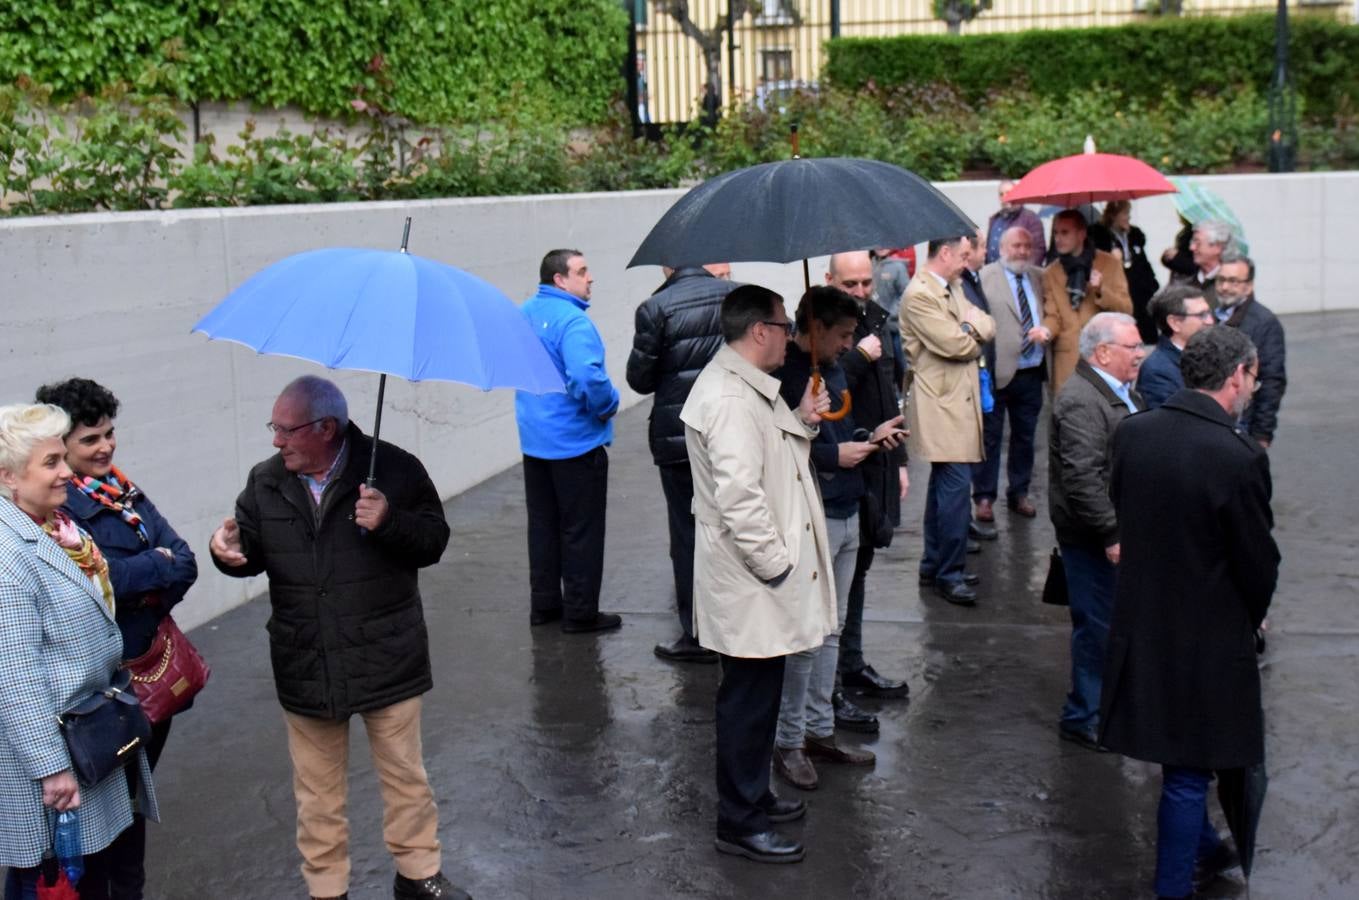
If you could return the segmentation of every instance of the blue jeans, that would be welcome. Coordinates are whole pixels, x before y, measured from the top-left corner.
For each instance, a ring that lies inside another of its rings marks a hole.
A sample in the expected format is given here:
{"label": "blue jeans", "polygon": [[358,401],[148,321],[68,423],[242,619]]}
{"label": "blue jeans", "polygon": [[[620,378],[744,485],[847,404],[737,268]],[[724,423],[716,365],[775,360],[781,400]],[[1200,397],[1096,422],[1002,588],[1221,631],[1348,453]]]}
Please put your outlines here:
{"label": "blue jeans", "polygon": [[919,571],[922,576],[932,576],[941,584],[956,584],[962,580],[970,520],[969,493],[972,463],[935,462],[931,464],[924,519],[924,551]]}
{"label": "blue jeans", "polygon": [[1060,547],[1067,581],[1072,625],[1071,654],[1071,688],[1061,715],[1061,726],[1069,730],[1091,732],[1098,730],[1103,668],[1115,588],[1116,570],[1101,550],[1093,550],[1085,546],[1061,542]]}
{"label": "blue jeans", "polygon": [[1193,873],[1196,861],[1211,855],[1221,844],[1221,840],[1209,819],[1206,805],[1207,791],[1213,776],[1209,770],[1166,765],[1163,769],[1163,785],[1158,811],[1157,865],[1155,887],[1159,897],[1188,897],[1193,891]]}
{"label": "blue jeans", "polygon": [[1007,414],[1011,431],[1007,454],[1007,501],[1016,501],[1028,494],[1034,463],[1036,429],[1043,405],[1043,381],[1041,368],[1019,370],[1007,387],[996,391],[994,411],[984,414],[984,442],[985,458],[972,466],[972,500],[996,500],[998,495],[1001,451]]}

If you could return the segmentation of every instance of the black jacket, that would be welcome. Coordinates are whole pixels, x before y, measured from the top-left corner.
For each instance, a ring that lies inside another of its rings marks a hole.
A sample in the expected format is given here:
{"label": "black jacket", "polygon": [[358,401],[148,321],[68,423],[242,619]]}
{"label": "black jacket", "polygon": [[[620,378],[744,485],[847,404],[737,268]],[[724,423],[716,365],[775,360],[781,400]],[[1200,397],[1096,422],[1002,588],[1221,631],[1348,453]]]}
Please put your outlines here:
{"label": "black jacket", "polygon": [[[854,347],[841,357],[838,363],[845,373],[852,404],[851,417],[857,427],[871,431],[879,425],[901,413],[895,386],[899,379],[889,331],[890,316],[876,302],[869,300],[864,303],[854,335],[855,345],[869,335],[876,335],[882,343],[883,353],[875,362]],[[860,507],[861,531],[864,538],[873,539],[877,547],[885,547],[890,540],[891,528],[881,528],[883,517],[893,528],[901,523],[898,468],[907,465],[907,446],[903,443],[896,448],[871,454],[858,467],[864,478],[864,497]]]}
{"label": "black jacket", "polygon": [[[965,298],[976,307],[989,315],[992,315],[989,301],[981,285],[978,273],[965,269],[961,274],[959,279]],[[995,369],[995,341],[988,341],[983,346],[983,356],[986,366],[994,375]]]}
{"label": "black jacket", "polygon": [[1210,396],[1182,389],[1157,410],[1129,417],[1115,433],[1111,490],[1120,526],[1121,554],[1103,683],[1101,743],[1125,755],[1156,763],[1220,770],[1248,766],[1264,760],[1264,729],[1254,632],[1267,613],[1276,582],[1279,554],[1272,536],[1271,485],[1268,455],[1251,438],[1237,431],[1231,418]]}
{"label": "black jacket", "polygon": [[365,536],[353,522],[358,489],[366,474],[373,441],[351,423],[348,432],[348,460],[324,493],[318,510],[306,487],[277,454],[253,467],[235,512],[247,565],[233,568],[214,560],[222,573],[237,577],[268,573],[272,614],[268,624],[273,671],[280,704],[288,711],[305,716],[341,720],[360,712],[385,707],[428,691],[432,686],[427,636],[416,570],[438,562],[451,534],[435,488],[419,459],[393,445],[379,441],[376,487],[386,496],[391,510],[381,526]]}
{"label": "black jacket", "polygon": [[[856,424],[852,413],[837,421],[823,420],[810,448],[810,459],[817,478],[826,518],[847,519],[858,513],[865,486],[863,478],[856,468],[844,468],[839,465],[839,444],[853,441]],[[780,394],[791,410],[798,408],[811,376],[811,356],[791,339],[787,344],[784,365],[770,374],[780,382]],[[822,386],[830,395],[832,413],[844,407],[843,394],[847,387],[845,372],[838,363],[821,367]],[[859,353],[855,348],[843,356]]]}
{"label": "black jacket", "polygon": [[649,422],[649,438],[654,460],[657,465],[687,464],[684,428],[679,415],[698,374],[723,344],[720,325],[720,303],[738,284],[712,275],[701,267],[681,267],[672,274],[653,295],[641,304],[636,311],[634,345],[626,366],[626,380],[631,388],[641,394],[656,394]]}
{"label": "black jacket", "polygon": [[1258,439],[1272,441],[1277,427],[1278,412],[1287,384],[1285,365],[1285,339],[1283,326],[1272,312],[1258,302],[1252,295],[1238,305],[1225,324],[1236,327],[1246,334],[1256,346],[1259,364],[1259,387],[1243,417],[1243,425],[1247,433]]}
{"label": "black jacket", "polygon": [[[1146,255],[1144,234],[1137,226],[1130,226],[1127,237],[1128,254],[1123,257],[1123,265],[1139,333],[1144,343],[1153,344],[1157,342],[1158,332],[1148,308],[1150,300],[1159,289],[1160,285],[1151,262]],[[1122,245],[1113,234],[1112,230],[1098,223],[1089,228],[1090,238],[1096,249],[1112,253],[1115,246],[1122,252]]]}
{"label": "black jacket", "polygon": [[[1109,495],[1110,463],[1114,430],[1130,414],[1126,405],[1086,360],[1082,359],[1055,398],[1049,428],[1049,511],[1059,542],[1083,545],[1097,552],[1119,542],[1119,528],[1114,506]],[[1144,400],[1133,390],[1132,399],[1139,410],[1145,409]]]}

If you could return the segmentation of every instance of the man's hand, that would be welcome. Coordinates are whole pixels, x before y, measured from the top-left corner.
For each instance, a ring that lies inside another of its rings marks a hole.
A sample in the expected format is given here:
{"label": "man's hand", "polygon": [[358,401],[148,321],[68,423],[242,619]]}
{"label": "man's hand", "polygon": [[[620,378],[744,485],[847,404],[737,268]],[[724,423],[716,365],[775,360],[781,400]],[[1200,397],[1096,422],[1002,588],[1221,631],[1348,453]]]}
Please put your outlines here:
{"label": "man's hand", "polygon": [[1040,346],[1045,346],[1052,341],[1052,335],[1050,330],[1044,326],[1038,325],[1030,329],[1026,335],[1026,339],[1031,342]]}
{"label": "man's hand", "polygon": [[1271,444],[1271,440],[1267,438],[1256,438],[1256,442],[1264,449],[1268,450]]}
{"label": "man's hand", "polygon": [[881,358],[882,352],[882,346],[881,341],[876,335],[870,334],[862,339],[856,346],[870,361],[876,361]]}
{"label": "man's hand", "polygon": [[1088,282],[1089,288],[1093,290],[1099,290],[1102,284],[1102,275],[1099,270],[1092,267]]}
{"label": "man's hand", "polygon": [[389,505],[385,496],[382,492],[365,484],[360,484],[359,489],[360,498],[356,503],[354,519],[357,525],[370,531],[376,530],[385,520],[389,511]]}
{"label": "man's hand", "polygon": [[905,439],[905,433],[900,429],[904,418],[901,414],[885,421],[875,428],[870,437],[870,442],[879,443],[883,448],[894,449]]}
{"label": "man's hand", "polygon": [[155,547],[155,551],[160,553],[168,559],[173,560],[174,557],[173,550],[167,547]]}
{"label": "man's hand", "polygon": [[830,396],[823,384],[820,390],[813,392],[813,379],[809,379],[797,411],[800,418],[807,426],[815,426],[820,424],[822,414],[830,410]]}
{"label": "man's hand", "polygon": [[242,550],[239,528],[234,518],[226,518],[223,523],[214,533],[210,541],[209,549],[212,555],[223,564],[232,567],[238,567],[247,564],[247,559]]}
{"label": "man's hand", "polygon": [[838,444],[838,466],[847,469],[853,468],[878,449],[877,445],[869,442],[851,441]]}
{"label": "man's hand", "polygon": [[1120,561],[1120,544],[1116,543],[1105,548],[1105,555],[1109,562],[1114,565],[1118,565]]}
{"label": "man's hand", "polygon": [[907,467],[903,466],[899,468],[899,496],[900,500],[905,501],[909,490],[909,476]]}
{"label": "man's hand", "polygon": [[80,796],[78,784],[70,769],[42,778],[42,804],[59,812],[80,807]]}

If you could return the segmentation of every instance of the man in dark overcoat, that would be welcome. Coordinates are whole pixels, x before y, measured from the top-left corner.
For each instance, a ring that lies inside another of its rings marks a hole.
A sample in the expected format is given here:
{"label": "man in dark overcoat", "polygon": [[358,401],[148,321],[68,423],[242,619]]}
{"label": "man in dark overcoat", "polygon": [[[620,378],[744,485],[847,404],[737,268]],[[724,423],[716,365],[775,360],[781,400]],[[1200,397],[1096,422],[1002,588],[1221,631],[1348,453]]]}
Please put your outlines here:
{"label": "man in dark overcoat", "polygon": [[1164,766],[1158,822],[1157,893],[1162,897],[1190,896],[1196,863],[1208,871],[1231,865],[1233,853],[1221,843],[1206,815],[1206,794],[1214,771],[1249,767],[1264,762],[1264,729],[1254,632],[1265,617],[1276,583],[1279,552],[1272,537],[1271,482],[1267,453],[1236,425],[1258,382],[1258,357],[1249,339],[1237,329],[1210,328],[1191,337],[1180,359],[1185,386],[1159,409],[1125,419],[1114,437],[1111,488],[1120,529],[1121,557],[1103,687],[1100,741],[1111,750]]}

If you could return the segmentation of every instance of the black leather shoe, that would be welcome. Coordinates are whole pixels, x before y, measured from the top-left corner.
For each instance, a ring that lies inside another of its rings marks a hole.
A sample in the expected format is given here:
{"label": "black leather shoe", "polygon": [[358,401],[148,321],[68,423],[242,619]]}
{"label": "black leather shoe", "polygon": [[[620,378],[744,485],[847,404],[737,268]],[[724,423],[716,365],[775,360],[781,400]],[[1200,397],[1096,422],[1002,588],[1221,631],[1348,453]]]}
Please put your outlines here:
{"label": "black leather shoe", "polygon": [[890,679],[879,674],[871,665],[866,664],[857,670],[841,672],[841,683],[846,688],[851,688],[865,696],[896,697],[909,694],[909,686],[905,680]]}
{"label": "black leather shoe", "polygon": [[807,807],[806,802],[800,799],[787,799],[775,797],[773,803],[765,807],[764,811],[771,823],[783,823],[800,819],[805,815]]}
{"label": "black leather shoe", "polygon": [[532,610],[530,614],[530,626],[536,626],[556,622],[562,619],[563,613],[561,608],[546,610]]}
{"label": "black leather shoe", "polygon": [[471,900],[470,895],[451,884],[443,874],[440,872],[428,878],[415,880],[404,877],[398,873],[395,878],[394,887],[394,900]]}
{"label": "black leather shoe", "polygon": [[980,541],[992,541],[998,539],[998,530],[993,526],[981,524],[973,520],[969,524],[969,537],[973,538]]}
{"label": "black leather shoe", "polygon": [[669,644],[657,644],[652,650],[657,657],[670,661],[710,664],[718,662],[718,654],[713,651],[699,645],[696,640],[684,634]]}
{"label": "black leather shoe", "polygon": [[[965,585],[975,586],[981,583],[981,576],[975,573],[964,573],[962,580]],[[921,575],[918,582],[923,586],[928,586],[936,583],[936,578],[933,576]]]}
{"label": "black leather shoe", "polygon": [[832,693],[835,727],[843,730],[863,733],[876,734],[879,730],[879,722],[875,715],[860,708],[848,700],[843,691],[837,690]]}
{"label": "black leather shoe", "polygon": [[1089,750],[1100,753],[1108,753],[1108,749],[1099,744],[1097,734],[1094,730],[1074,729],[1059,725],[1058,729],[1059,737],[1064,740],[1075,744]]}
{"label": "black leather shoe", "polygon": [[584,620],[566,619],[562,621],[561,629],[563,633],[585,633],[602,631],[621,627],[621,616],[610,613],[596,613],[593,618]]}
{"label": "black leather shoe", "polygon": [[966,546],[966,553],[971,554],[977,554],[981,552],[981,544],[973,540],[968,540]]}
{"label": "black leather shoe", "polygon": [[348,900],[348,896],[347,891],[346,893],[333,897],[320,898],[316,897],[311,897],[310,900]]}
{"label": "black leather shoe", "polygon": [[801,843],[776,831],[771,830],[759,833],[744,835],[718,832],[715,843],[716,849],[720,852],[743,857],[760,863],[793,863],[801,861],[804,856],[804,849]]}
{"label": "black leather shoe", "polygon": [[977,598],[976,592],[970,587],[960,581],[956,582],[936,582],[934,586],[935,592],[948,602],[956,605],[967,606],[974,606]]}

